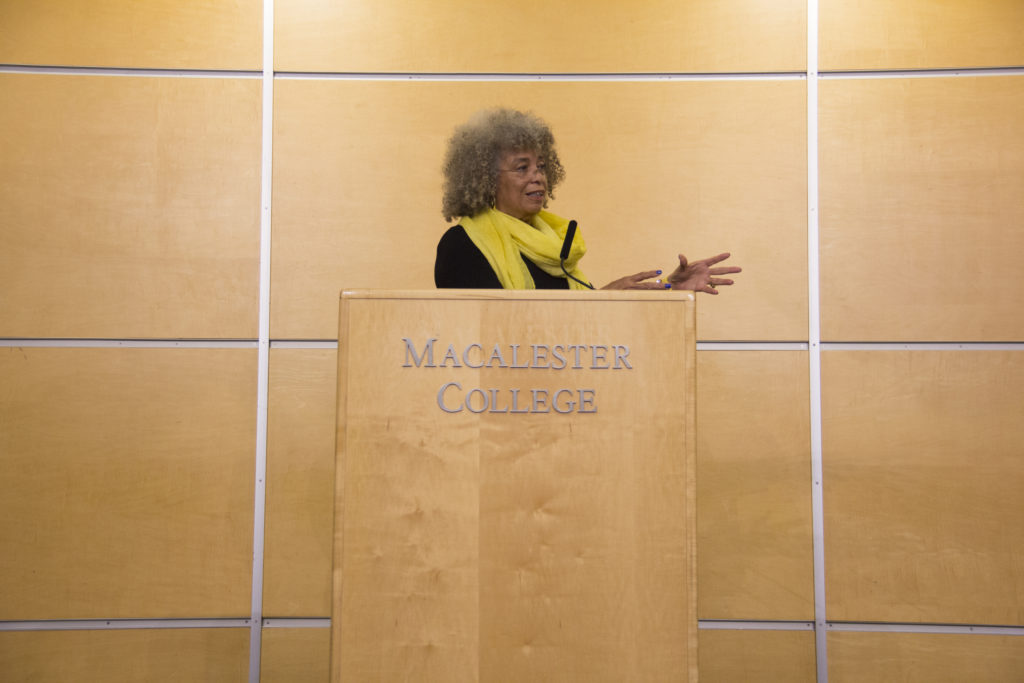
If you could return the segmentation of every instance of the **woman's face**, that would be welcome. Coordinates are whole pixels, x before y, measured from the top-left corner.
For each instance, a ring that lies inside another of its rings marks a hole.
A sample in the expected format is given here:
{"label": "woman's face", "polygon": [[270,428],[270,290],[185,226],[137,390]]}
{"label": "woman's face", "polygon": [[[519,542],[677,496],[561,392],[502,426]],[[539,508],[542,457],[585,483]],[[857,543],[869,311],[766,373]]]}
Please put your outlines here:
{"label": "woman's face", "polygon": [[547,189],[544,161],[535,151],[520,150],[503,153],[499,161],[498,184],[495,202],[496,209],[521,220],[527,222],[543,208]]}

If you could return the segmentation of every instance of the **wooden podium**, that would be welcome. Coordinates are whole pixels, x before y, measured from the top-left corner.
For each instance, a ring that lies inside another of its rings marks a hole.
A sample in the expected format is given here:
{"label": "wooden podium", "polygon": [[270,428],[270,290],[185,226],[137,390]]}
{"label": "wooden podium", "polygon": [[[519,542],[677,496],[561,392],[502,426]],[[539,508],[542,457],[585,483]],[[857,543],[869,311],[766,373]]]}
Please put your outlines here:
{"label": "wooden podium", "polygon": [[695,478],[695,303],[691,292],[611,292],[440,290],[436,291],[345,291],[341,295],[331,681],[439,681],[588,682],[697,681]]}

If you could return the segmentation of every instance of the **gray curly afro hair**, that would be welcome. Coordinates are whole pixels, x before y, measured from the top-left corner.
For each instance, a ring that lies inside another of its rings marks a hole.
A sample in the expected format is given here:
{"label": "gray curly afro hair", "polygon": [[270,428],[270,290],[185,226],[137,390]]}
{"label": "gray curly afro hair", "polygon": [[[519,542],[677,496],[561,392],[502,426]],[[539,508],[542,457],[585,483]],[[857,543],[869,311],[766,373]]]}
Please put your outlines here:
{"label": "gray curly afro hair", "polygon": [[527,150],[535,152],[544,159],[548,198],[553,199],[555,186],[565,178],[565,172],[556,152],[553,135],[545,122],[532,114],[509,109],[499,108],[478,112],[466,123],[457,127],[449,141],[443,167],[444,178],[442,210],[445,220],[450,221],[457,217],[474,215],[493,206],[497,190],[499,161],[504,153]]}

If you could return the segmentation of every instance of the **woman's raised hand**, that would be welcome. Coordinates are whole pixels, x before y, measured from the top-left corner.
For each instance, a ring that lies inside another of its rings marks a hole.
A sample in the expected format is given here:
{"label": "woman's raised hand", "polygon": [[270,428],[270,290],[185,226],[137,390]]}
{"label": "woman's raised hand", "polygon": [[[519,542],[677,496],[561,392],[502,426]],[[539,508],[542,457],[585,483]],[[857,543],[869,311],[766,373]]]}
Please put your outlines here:
{"label": "woman's raised hand", "polygon": [[733,280],[718,276],[742,272],[742,268],[733,266],[719,267],[712,267],[730,257],[730,253],[723,253],[712,257],[692,262],[688,262],[683,254],[678,255],[679,265],[666,279],[673,289],[690,290],[718,295],[717,286],[733,285]]}

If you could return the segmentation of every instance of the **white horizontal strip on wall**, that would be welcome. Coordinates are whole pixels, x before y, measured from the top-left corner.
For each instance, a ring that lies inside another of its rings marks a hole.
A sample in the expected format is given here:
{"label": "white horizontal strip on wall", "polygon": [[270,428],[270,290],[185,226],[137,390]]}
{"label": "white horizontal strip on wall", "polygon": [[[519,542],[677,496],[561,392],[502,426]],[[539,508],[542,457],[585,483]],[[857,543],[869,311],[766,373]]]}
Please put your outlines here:
{"label": "white horizontal strip on wall", "polygon": [[337,349],[338,345],[337,340],[271,340],[271,348],[302,349]]}
{"label": "white horizontal strip on wall", "polygon": [[242,70],[176,69],[133,68],[117,67],[83,67],[19,65],[1,64],[0,73],[12,73],[54,75],[109,76],[146,77],[224,78],[258,79],[262,77],[262,72]]}
{"label": "white horizontal strip on wall", "polygon": [[[894,350],[933,351],[1024,351],[1024,342],[820,342],[819,348],[826,351],[890,351]],[[810,346],[808,341],[790,341],[786,342],[766,341],[698,341],[696,345],[697,351],[808,351]],[[337,349],[337,340],[271,340],[270,344],[271,348],[289,349]]]}
{"label": "white horizontal strip on wall", "polygon": [[568,81],[572,82],[591,81],[671,81],[778,80],[801,80],[806,78],[806,72],[733,72],[711,73],[549,73],[456,73],[394,72],[282,72],[275,73],[276,78],[292,80],[357,80],[380,81],[410,80],[421,81],[484,81],[488,82],[523,81]]}
{"label": "white horizontal strip on wall", "polygon": [[922,624],[835,622],[829,622],[826,627],[832,631],[859,632],[885,632],[935,634],[962,634],[995,635],[1024,636],[1024,627],[1004,626]]}
{"label": "white horizontal strip on wall", "polygon": [[696,345],[697,351],[807,351],[810,345],[806,342],[707,342],[698,341]]}
{"label": "white horizontal strip on wall", "polygon": [[331,628],[331,618],[264,618],[262,624],[264,628]]}
{"label": "white horizontal strip on wall", "polygon": [[[0,340],[0,347],[57,348],[228,348],[251,349],[258,348],[260,341],[239,339],[234,340],[130,339],[56,339],[8,338]],[[821,342],[819,348],[823,351],[1024,351],[1024,342]],[[786,342],[754,341],[697,341],[697,351],[809,351],[809,343],[800,341]],[[337,349],[337,340],[269,340],[269,348],[284,349]]]}
{"label": "white horizontal strip on wall", "polygon": [[197,618],[195,619],[93,619],[69,620],[0,621],[0,631],[40,631],[158,629],[203,628],[249,628],[252,621],[248,618]]}
{"label": "white horizontal strip on wall", "polygon": [[[726,81],[801,80],[807,78],[807,71],[779,72],[661,73],[461,73],[391,72],[297,72],[281,71],[274,73],[274,79],[301,80],[359,80],[382,81],[406,80],[427,81],[565,81]],[[99,76],[212,78],[263,79],[263,72],[255,70],[178,69],[168,68],[86,67],[34,65],[0,64],[0,73]],[[815,75],[819,79],[949,78],[954,77],[1007,76],[1024,76],[1024,67],[989,67],[985,68],[821,71]]]}
{"label": "white horizontal strip on wall", "polygon": [[[275,73],[275,78],[291,80],[357,80],[380,81],[408,80],[427,81],[623,81],[729,81],[802,80],[807,78],[808,71],[756,72],[625,72],[585,73],[581,72],[549,73],[535,73],[407,72],[318,72],[280,71]],[[818,79],[908,78],[1024,75],[1024,67],[991,67],[987,68],[951,69],[831,71],[814,72]]]}
{"label": "white horizontal strip on wall", "polygon": [[232,348],[257,348],[257,340],[186,340],[176,339],[170,340],[104,339],[24,339],[8,338],[0,340],[0,347],[74,348]]}
{"label": "white horizontal strip on wall", "polygon": [[[219,628],[249,628],[254,624],[250,618],[222,618],[198,619],[109,619],[0,621],[0,632],[22,631],[105,630],[140,629]],[[887,632],[933,634],[993,635],[1024,636],[1024,626],[1003,626],[968,624],[928,624],[861,622],[827,622],[826,630],[841,632]],[[700,620],[697,627],[702,630],[814,631],[814,621]],[[261,623],[263,628],[331,628],[331,618],[264,618]]]}
{"label": "white horizontal strip on wall", "polygon": [[820,345],[823,351],[891,351],[895,350],[920,351],[1019,351],[1024,350],[1024,343],[1018,342],[999,343],[995,342],[866,342],[847,343],[825,342]]}
{"label": "white horizontal strip on wall", "polygon": [[978,68],[950,68],[928,69],[886,70],[859,70],[837,71],[821,71],[818,76],[823,79],[903,78],[967,77],[990,76],[1024,75],[1024,67],[980,67]]}
{"label": "white horizontal strip on wall", "polygon": [[814,631],[814,621],[753,621],[731,620],[699,620],[698,627],[702,630],[756,630],[779,631]]}

